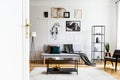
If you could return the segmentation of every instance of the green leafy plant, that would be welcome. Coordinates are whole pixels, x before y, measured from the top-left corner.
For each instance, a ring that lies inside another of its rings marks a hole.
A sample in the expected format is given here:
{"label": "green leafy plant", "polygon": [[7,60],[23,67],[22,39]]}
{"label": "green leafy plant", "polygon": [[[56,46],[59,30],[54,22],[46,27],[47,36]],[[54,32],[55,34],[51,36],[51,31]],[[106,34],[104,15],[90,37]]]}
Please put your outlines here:
{"label": "green leafy plant", "polygon": [[105,46],[106,51],[109,52],[110,48],[110,47],[109,43],[106,43]]}

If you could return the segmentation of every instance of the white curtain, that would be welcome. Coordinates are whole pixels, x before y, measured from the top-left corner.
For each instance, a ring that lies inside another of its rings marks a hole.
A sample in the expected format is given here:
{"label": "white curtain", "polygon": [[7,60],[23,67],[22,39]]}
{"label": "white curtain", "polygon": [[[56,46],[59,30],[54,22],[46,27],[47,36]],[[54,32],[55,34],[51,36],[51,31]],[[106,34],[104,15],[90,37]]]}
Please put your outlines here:
{"label": "white curtain", "polygon": [[118,22],[117,28],[118,26],[117,31],[117,49],[120,49],[120,2],[117,3],[118,15],[118,21],[117,24]]}

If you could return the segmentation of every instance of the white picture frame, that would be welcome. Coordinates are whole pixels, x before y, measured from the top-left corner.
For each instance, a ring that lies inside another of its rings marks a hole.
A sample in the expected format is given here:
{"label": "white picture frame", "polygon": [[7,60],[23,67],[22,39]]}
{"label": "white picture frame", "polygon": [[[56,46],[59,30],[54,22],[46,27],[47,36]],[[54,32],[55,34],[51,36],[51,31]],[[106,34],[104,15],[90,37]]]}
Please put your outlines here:
{"label": "white picture frame", "polygon": [[82,18],[82,9],[75,9],[74,12],[74,18]]}

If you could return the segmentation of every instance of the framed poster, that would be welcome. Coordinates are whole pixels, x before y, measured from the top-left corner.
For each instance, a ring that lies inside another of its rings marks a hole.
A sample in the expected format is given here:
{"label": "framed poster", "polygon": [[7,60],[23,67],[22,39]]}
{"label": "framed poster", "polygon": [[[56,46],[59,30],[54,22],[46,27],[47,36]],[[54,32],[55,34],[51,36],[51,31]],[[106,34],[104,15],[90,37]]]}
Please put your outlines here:
{"label": "framed poster", "polygon": [[60,7],[56,8],[58,7],[55,7],[51,8],[51,17],[54,18],[63,18],[63,14],[66,10],[63,8],[58,8]]}
{"label": "framed poster", "polygon": [[66,31],[80,31],[81,26],[81,22],[79,21],[66,21]]}
{"label": "framed poster", "polygon": [[80,9],[75,9],[74,12],[74,18],[82,18],[82,10]]}

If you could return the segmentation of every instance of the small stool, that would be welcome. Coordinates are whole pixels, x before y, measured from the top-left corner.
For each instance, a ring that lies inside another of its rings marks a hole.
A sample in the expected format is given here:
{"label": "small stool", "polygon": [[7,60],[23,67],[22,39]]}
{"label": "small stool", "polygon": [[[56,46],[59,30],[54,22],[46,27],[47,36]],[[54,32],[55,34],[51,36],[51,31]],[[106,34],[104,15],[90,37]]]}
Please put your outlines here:
{"label": "small stool", "polygon": [[[106,52],[105,55],[105,57],[111,57],[111,53],[110,52]],[[113,62],[111,61],[112,66],[114,66]]]}
{"label": "small stool", "polygon": [[108,57],[106,56],[111,57],[111,53],[110,52],[106,52],[105,55],[105,57]]}

